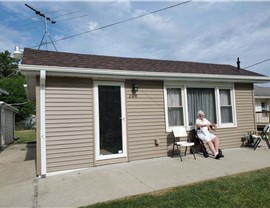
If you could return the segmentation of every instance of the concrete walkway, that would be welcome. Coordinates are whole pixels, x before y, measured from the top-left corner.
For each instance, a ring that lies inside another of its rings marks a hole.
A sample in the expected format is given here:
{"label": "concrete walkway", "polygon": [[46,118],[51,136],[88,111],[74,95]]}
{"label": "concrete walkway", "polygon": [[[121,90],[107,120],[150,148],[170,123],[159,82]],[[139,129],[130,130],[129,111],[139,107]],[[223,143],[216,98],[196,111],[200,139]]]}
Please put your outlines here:
{"label": "concrete walkway", "polygon": [[34,192],[36,178],[35,161],[35,144],[27,144],[29,145],[21,144],[13,144],[6,147],[0,154],[0,207],[32,207],[35,201]]}
{"label": "concrete walkway", "polygon": [[[270,151],[265,147],[261,147],[254,151],[250,148],[237,148],[223,150],[225,157],[218,160],[211,158],[205,158],[201,155],[196,154],[197,160],[194,160],[192,155],[185,156],[182,163],[178,157],[173,158],[167,157],[117,164],[90,168],[72,172],[53,175],[52,174],[43,179],[39,179],[36,187],[34,178],[19,184],[19,190],[17,185],[0,187],[0,206],[9,207],[18,207],[31,205],[33,207],[75,207],[97,203],[133,195],[152,192],[173,187],[180,186],[224,176],[270,167]],[[16,192],[22,193],[21,197]],[[5,197],[2,199],[3,193]]]}

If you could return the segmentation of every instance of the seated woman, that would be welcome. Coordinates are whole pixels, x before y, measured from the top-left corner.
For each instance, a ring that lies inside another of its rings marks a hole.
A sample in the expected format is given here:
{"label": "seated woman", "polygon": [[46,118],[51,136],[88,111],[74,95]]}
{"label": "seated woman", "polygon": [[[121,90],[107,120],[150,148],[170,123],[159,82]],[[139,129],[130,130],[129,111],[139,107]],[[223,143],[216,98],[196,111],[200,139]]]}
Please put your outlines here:
{"label": "seated woman", "polygon": [[197,132],[198,137],[204,142],[206,143],[213,154],[215,159],[220,159],[218,158],[224,157],[220,151],[219,150],[219,138],[213,134],[209,132],[209,129],[215,128],[216,126],[215,124],[211,124],[205,117],[204,119],[204,112],[200,110],[197,114],[197,117],[195,125]]}

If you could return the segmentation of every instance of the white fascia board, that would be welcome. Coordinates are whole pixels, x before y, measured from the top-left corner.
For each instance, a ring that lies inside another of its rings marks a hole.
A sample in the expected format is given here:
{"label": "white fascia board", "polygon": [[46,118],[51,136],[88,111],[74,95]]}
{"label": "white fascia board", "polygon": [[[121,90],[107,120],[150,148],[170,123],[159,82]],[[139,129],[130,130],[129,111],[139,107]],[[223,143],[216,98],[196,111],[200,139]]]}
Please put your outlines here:
{"label": "white fascia board", "polygon": [[206,74],[184,73],[159,72],[139,71],[117,70],[104,69],[86,68],[62,67],[47,66],[31,65],[27,65],[21,64],[19,68],[25,74],[36,74],[41,70],[46,70],[47,75],[56,76],[71,76],[103,78],[121,78],[126,79],[130,78],[135,79],[140,79],[163,80],[172,80],[179,81],[183,80],[188,81],[212,81],[233,82],[242,82],[259,83],[263,83],[270,82],[270,77],[258,76],[244,76],[228,75]]}
{"label": "white fascia board", "polygon": [[270,96],[253,96],[257,99],[270,99]]}

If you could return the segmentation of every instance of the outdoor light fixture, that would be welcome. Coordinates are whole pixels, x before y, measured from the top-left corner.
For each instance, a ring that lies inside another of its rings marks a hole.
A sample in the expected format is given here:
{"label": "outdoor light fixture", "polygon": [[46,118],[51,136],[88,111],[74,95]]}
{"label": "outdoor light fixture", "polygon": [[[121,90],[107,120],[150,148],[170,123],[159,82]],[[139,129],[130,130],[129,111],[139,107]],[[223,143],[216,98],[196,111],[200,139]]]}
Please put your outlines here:
{"label": "outdoor light fixture", "polygon": [[21,60],[23,56],[23,52],[21,51],[20,50],[19,46],[16,46],[15,49],[14,54],[13,52],[14,56],[15,59],[20,61]]}
{"label": "outdoor light fixture", "polygon": [[155,139],[154,141],[156,146],[159,146],[160,142],[160,139]]}
{"label": "outdoor light fixture", "polygon": [[138,85],[135,83],[133,83],[132,86],[132,93],[135,94],[138,92]]}

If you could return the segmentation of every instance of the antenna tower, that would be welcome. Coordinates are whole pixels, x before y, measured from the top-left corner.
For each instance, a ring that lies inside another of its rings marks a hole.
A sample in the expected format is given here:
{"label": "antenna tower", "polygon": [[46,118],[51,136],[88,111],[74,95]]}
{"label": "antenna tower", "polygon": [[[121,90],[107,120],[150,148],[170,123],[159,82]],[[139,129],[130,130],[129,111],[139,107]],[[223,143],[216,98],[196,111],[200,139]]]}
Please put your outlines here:
{"label": "antenna tower", "polygon": [[[57,51],[56,47],[49,33],[48,28],[48,22],[52,24],[54,24],[57,22],[50,19],[52,18],[50,18],[44,14],[37,10],[27,4],[24,5],[26,6],[35,12],[35,14],[41,17],[42,17],[41,21],[44,22],[45,27],[44,34],[39,45],[38,50],[39,50],[42,45],[46,45],[46,50],[48,50],[48,43],[52,43],[54,47],[55,51]],[[50,42],[48,42],[48,39],[50,39]]]}

